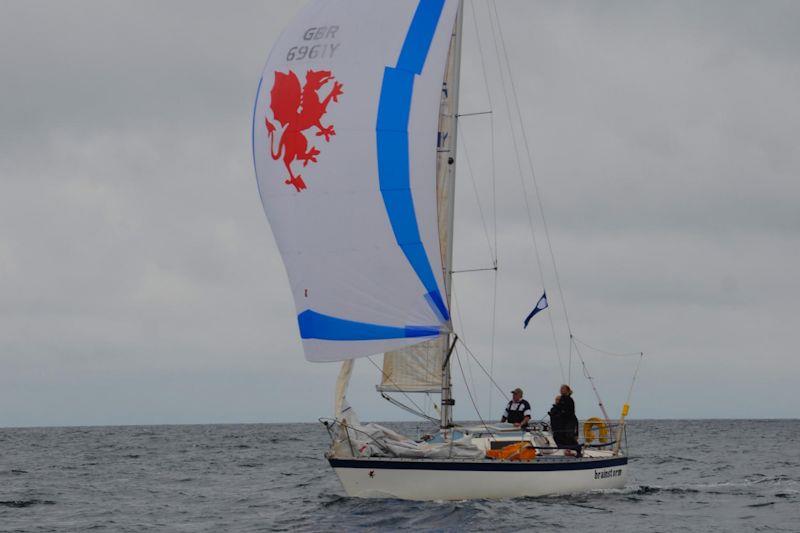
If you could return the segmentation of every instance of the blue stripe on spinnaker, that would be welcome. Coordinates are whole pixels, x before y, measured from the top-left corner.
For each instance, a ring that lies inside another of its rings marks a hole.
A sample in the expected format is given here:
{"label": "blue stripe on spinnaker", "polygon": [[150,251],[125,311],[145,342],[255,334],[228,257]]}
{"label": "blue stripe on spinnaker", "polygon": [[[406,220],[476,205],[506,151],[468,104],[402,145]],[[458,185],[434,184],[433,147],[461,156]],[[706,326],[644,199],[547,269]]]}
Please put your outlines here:
{"label": "blue stripe on spinnaker", "polygon": [[440,321],[445,322],[450,319],[441,313],[443,309],[446,313],[446,306],[439,291],[435,290],[424,295],[426,301],[436,314]]}
{"label": "blue stripe on spinnaker", "polygon": [[444,0],[420,0],[405,39],[397,64],[397,68],[408,70],[417,74],[421,74],[444,4]]}
{"label": "blue stripe on spinnaker", "polygon": [[409,338],[438,336],[441,332],[437,326],[413,326],[397,327],[347,320],[319,313],[312,310],[306,310],[298,315],[298,322],[302,339],[317,339],[337,341],[353,341]]}
{"label": "blue stripe on spinnaker", "polygon": [[445,322],[451,318],[434,276],[430,261],[421,241],[410,183],[409,142],[408,125],[413,93],[415,76],[421,73],[444,6],[444,0],[420,0],[405,39],[396,67],[385,67],[377,115],[376,132],[378,167],[380,188],[387,212],[396,240],[427,292],[424,297],[440,319]]}

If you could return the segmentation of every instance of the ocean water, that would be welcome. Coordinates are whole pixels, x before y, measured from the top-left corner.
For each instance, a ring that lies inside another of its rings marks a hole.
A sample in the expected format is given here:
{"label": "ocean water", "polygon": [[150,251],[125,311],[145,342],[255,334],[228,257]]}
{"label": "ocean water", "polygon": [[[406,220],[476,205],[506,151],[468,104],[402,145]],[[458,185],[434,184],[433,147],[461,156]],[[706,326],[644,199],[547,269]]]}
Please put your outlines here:
{"label": "ocean water", "polygon": [[[336,476],[322,457],[329,440],[323,427],[319,424],[154,426],[0,429],[0,531],[194,531],[456,530],[617,531],[800,531],[800,420],[736,420],[676,421],[631,421],[628,433],[631,473],[626,489],[555,497],[449,502],[416,502],[346,498]],[[421,426],[412,422],[393,425],[411,435]]]}

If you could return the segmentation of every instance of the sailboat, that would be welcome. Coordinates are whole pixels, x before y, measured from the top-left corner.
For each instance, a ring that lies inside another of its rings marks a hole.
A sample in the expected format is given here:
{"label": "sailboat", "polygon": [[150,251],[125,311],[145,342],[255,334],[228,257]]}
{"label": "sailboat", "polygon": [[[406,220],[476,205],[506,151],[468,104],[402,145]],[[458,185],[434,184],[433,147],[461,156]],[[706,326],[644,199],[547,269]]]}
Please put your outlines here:
{"label": "sailboat", "polygon": [[[343,362],[336,386],[333,418],[323,420],[333,441],[326,457],[349,496],[434,500],[534,496],[623,487],[629,462],[617,439],[573,449],[559,447],[545,423],[521,427],[506,423],[459,424],[454,421],[450,361],[457,342],[451,316],[454,201],[463,7],[461,0],[312,0],[295,16],[274,44],[259,81],[253,116],[252,141],[254,163],[260,197],[284,262],[296,307],[299,332],[308,362]],[[439,432],[412,439],[377,424],[362,424],[345,400],[354,360],[384,353],[379,392],[388,398],[393,394],[440,393]]]}

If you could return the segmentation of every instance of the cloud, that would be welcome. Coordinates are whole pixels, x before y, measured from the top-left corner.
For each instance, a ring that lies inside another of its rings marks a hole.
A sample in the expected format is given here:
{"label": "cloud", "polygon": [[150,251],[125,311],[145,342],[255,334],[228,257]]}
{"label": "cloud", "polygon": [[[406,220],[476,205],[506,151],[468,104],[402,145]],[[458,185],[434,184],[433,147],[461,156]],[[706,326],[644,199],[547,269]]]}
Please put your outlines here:
{"label": "cloud", "polygon": [[[4,81],[0,120],[0,329],[0,425],[313,420],[329,414],[336,365],[314,365],[303,361],[286,276],[258,200],[250,153],[250,124],[255,86],[268,49],[301,2],[178,3],[81,1],[79,6],[41,2],[5,3],[0,8],[0,76]],[[498,5],[572,329],[585,342],[615,351],[647,351],[632,410],[637,417],[796,416],[788,379],[798,374],[792,327],[798,320],[800,249],[800,153],[794,148],[800,132],[797,5],[788,1],[756,6],[741,2],[616,3],[518,2]],[[548,320],[552,317],[563,365],[569,357],[566,323],[531,183],[526,181],[543,268],[541,275],[533,249],[484,3],[476,3],[492,102],[487,97],[469,8],[466,14],[461,110],[495,113],[461,120],[461,139],[471,161],[472,179],[459,158],[455,268],[491,266],[496,214],[499,271],[494,373],[504,389],[523,386],[540,417],[562,380]],[[492,273],[457,274],[458,327],[484,366],[491,366]],[[608,405],[618,410],[634,364],[587,351],[583,352]],[[350,398],[367,419],[403,417],[373,394],[378,370],[359,361]],[[497,414],[501,400],[481,373],[465,352],[458,355],[484,414]],[[596,415],[592,395],[572,355],[579,415]],[[541,294],[543,277],[552,307],[522,332],[521,321]],[[458,416],[475,418],[463,385],[458,385]],[[492,203],[491,122],[495,125],[496,203]],[[488,227],[482,226],[472,180]]]}

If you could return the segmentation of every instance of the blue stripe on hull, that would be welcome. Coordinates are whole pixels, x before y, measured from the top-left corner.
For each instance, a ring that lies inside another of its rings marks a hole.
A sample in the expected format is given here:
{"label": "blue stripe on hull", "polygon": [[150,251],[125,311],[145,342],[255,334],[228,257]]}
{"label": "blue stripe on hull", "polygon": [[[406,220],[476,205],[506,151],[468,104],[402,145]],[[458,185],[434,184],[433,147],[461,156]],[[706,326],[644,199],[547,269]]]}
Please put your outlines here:
{"label": "blue stripe on hull", "polygon": [[329,458],[330,467],[337,468],[380,469],[403,470],[423,470],[516,472],[561,471],[592,470],[627,465],[628,461],[627,457],[618,457],[613,459],[581,460],[558,462],[508,462],[478,461],[472,462],[464,461],[396,460],[364,459],[343,459]]}

